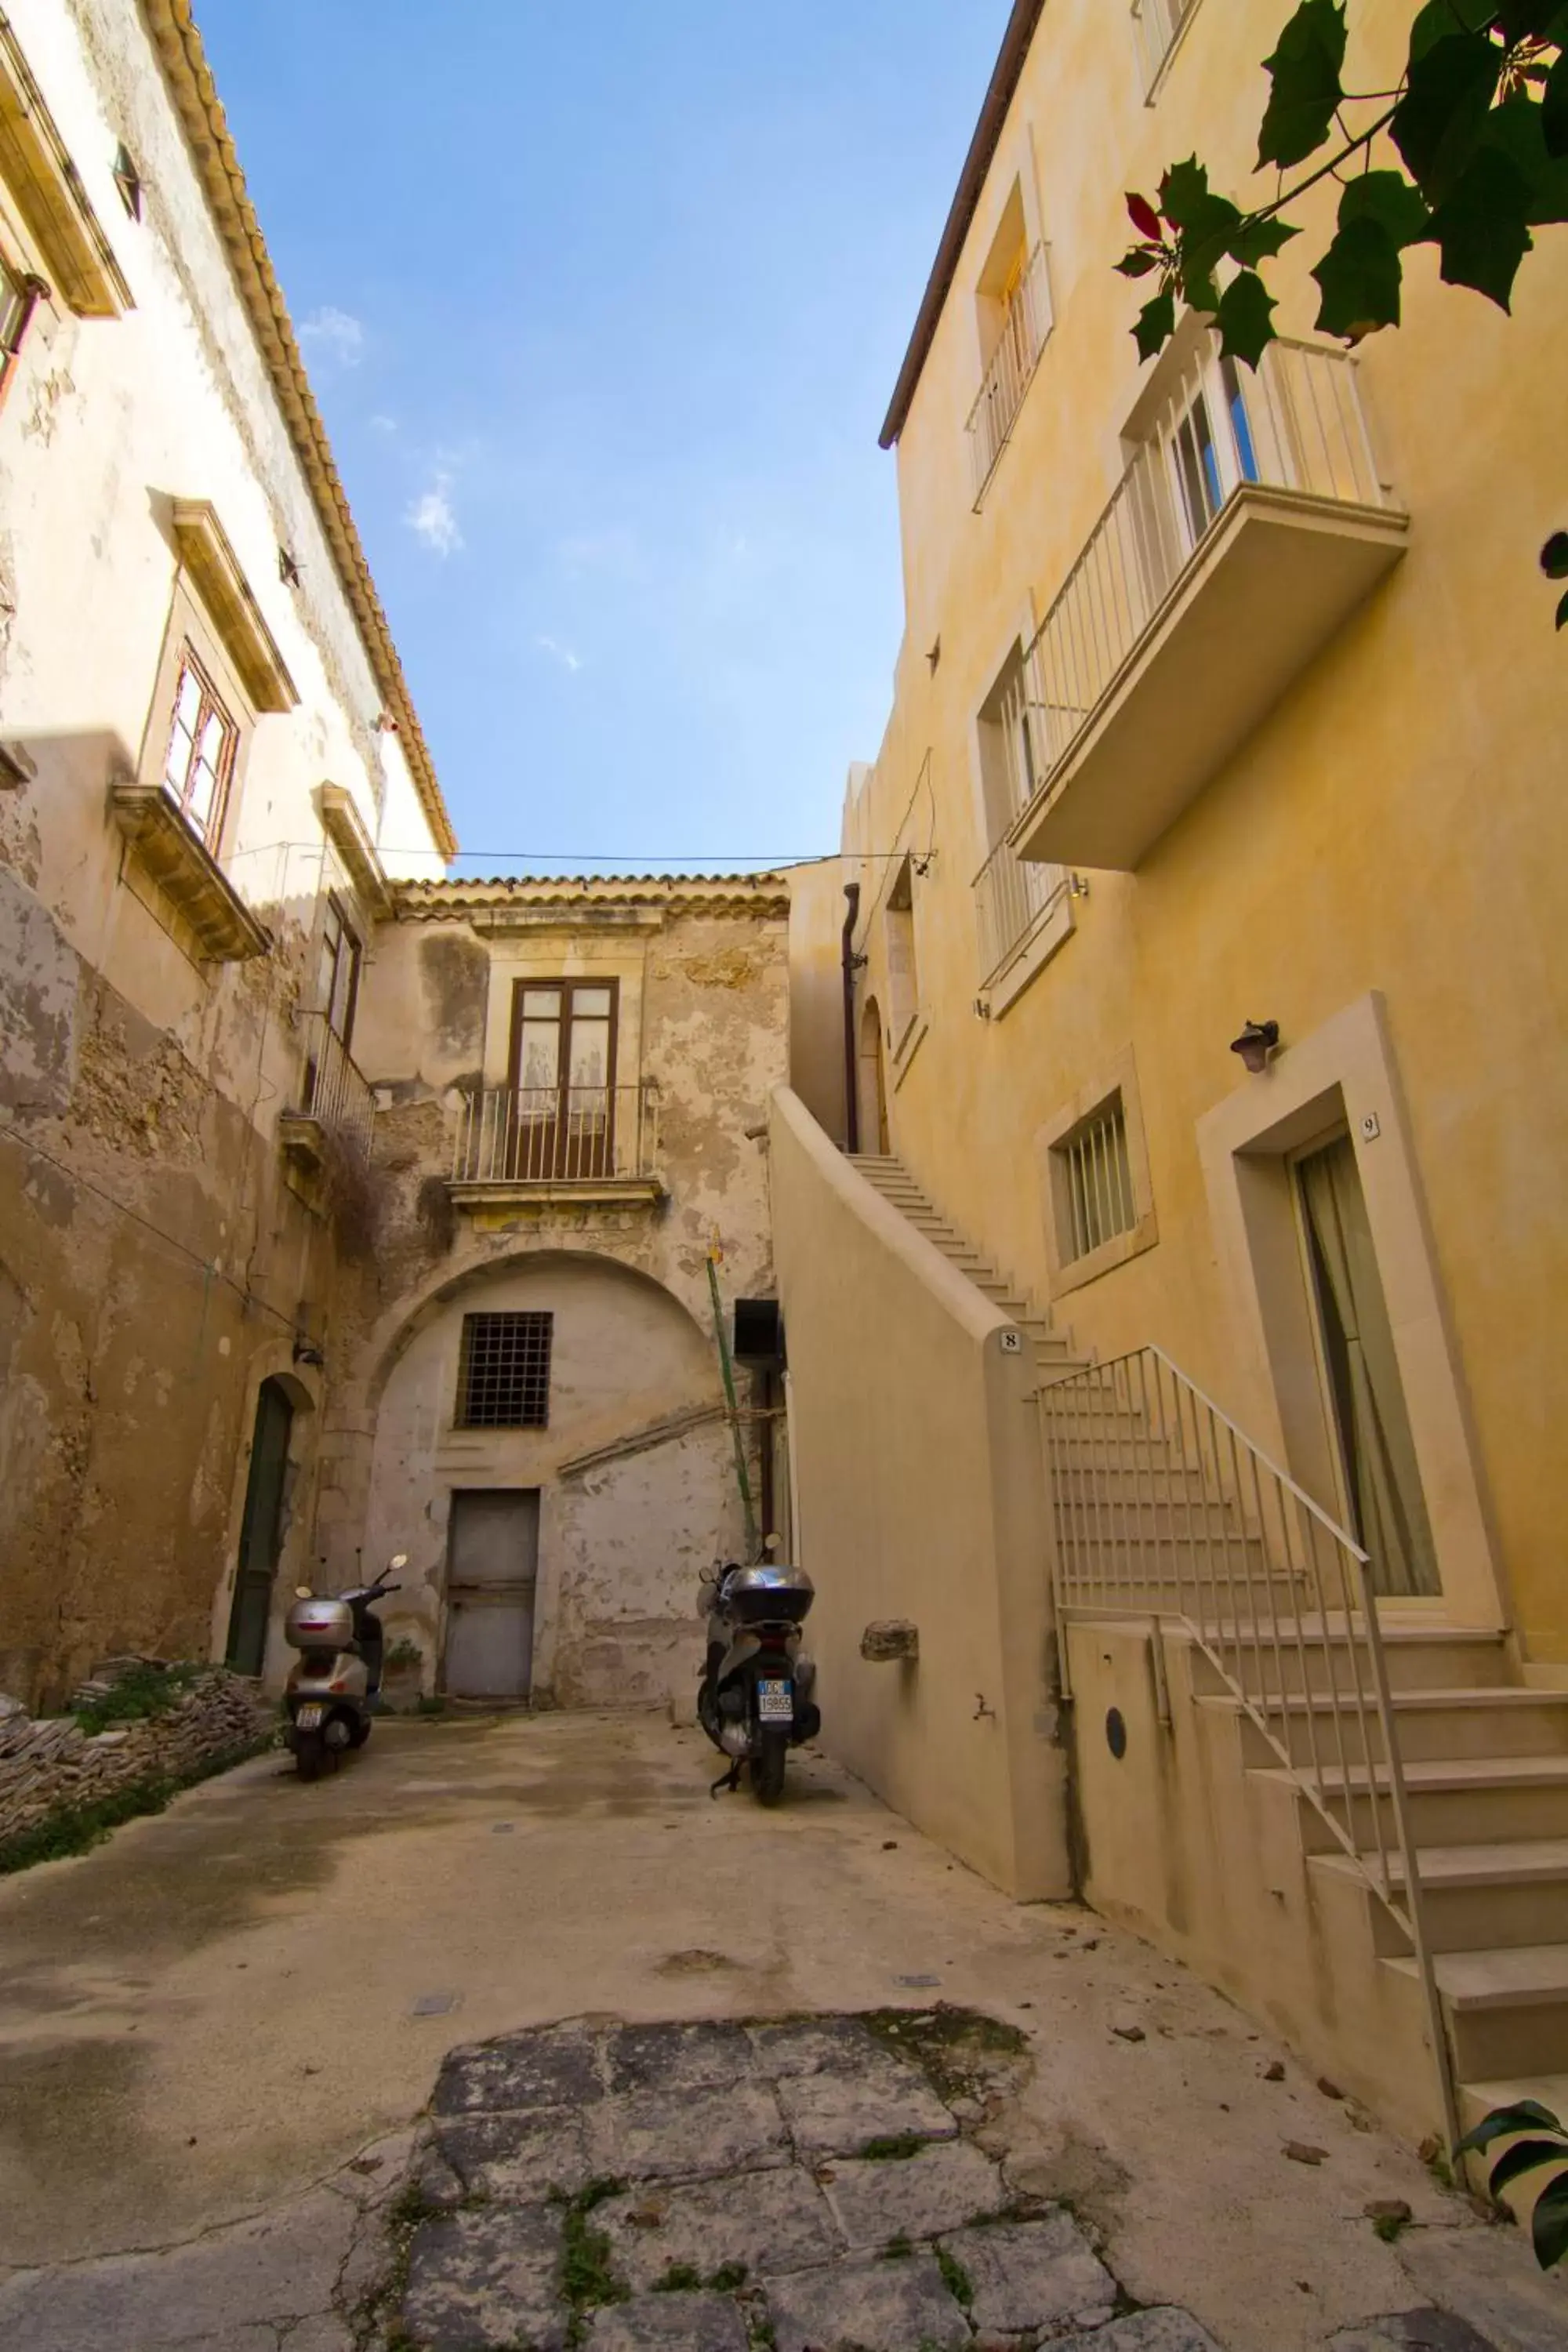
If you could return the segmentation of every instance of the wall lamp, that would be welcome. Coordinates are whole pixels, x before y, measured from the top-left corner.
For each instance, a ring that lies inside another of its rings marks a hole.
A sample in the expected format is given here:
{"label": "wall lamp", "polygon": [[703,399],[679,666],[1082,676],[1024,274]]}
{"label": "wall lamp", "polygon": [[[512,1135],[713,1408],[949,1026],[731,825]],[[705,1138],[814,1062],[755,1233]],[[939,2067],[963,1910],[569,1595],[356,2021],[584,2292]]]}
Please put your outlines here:
{"label": "wall lamp", "polygon": [[1271,1019],[1259,1023],[1250,1020],[1246,1022],[1239,1035],[1231,1041],[1229,1050],[1240,1056],[1246,1069],[1251,1074],[1260,1074],[1267,1068],[1270,1055],[1279,1045],[1280,1031],[1278,1020]]}

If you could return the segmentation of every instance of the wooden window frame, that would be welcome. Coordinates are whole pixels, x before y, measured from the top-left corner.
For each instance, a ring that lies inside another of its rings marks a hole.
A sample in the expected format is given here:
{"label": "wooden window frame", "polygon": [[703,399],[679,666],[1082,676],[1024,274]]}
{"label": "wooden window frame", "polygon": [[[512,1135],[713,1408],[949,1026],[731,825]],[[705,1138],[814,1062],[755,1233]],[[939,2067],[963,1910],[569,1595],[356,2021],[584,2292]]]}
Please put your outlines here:
{"label": "wooden window frame", "polygon": [[16,288],[16,317],[8,335],[0,335],[0,404],[2,406],[18,369],[22,349],[40,301],[48,299],[51,290],[44,279],[13,260],[9,247],[0,243],[0,278],[10,282]]}
{"label": "wooden window frame", "polygon": [[[163,739],[163,751],[158,780],[195,836],[216,858],[226,824],[242,735],[242,723],[221,693],[188,635],[182,641],[174,667]],[[212,804],[204,822],[193,817],[190,807],[190,770],[178,794],[169,783],[169,765],[179,724],[178,712],[181,688],[188,672],[196,679],[200,697],[194,743],[198,745],[205,717],[210,712],[219,717],[225,730],[219,771],[216,774]]]}
{"label": "wooden window frame", "polygon": [[[620,976],[581,973],[521,975],[513,979],[508,1058],[508,1162],[512,1173],[536,1178],[605,1177],[615,1167],[615,1139],[620,1023]],[[571,997],[577,988],[609,992],[610,1001],[604,1132],[586,1152],[574,1150],[571,1103]],[[559,990],[563,1007],[556,1091],[557,1109],[552,1121],[524,1120],[521,1107],[521,1072],[525,992]],[[553,1130],[553,1141],[535,1148],[529,1131],[548,1124]]]}

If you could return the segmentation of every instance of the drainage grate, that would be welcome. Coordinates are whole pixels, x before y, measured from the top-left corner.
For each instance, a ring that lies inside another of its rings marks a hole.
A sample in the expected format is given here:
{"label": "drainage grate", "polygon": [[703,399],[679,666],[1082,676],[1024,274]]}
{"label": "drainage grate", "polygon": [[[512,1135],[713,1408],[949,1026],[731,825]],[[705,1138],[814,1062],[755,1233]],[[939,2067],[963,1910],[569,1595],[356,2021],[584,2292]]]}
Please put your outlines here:
{"label": "drainage grate", "polygon": [[449,2014],[460,2005],[461,1994],[454,1991],[430,1991],[416,1996],[408,2013],[415,2018],[437,2017]]}

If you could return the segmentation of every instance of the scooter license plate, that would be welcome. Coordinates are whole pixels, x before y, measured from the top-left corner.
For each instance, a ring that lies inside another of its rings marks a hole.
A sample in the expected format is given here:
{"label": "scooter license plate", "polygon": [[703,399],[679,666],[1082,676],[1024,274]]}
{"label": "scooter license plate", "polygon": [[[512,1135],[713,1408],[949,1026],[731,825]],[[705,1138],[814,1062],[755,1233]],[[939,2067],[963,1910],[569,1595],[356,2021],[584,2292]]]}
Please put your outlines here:
{"label": "scooter license plate", "polygon": [[324,1707],[317,1703],[300,1706],[294,1718],[297,1729],[307,1730],[316,1729],[321,1727],[324,1713]]}
{"label": "scooter license plate", "polygon": [[787,1679],[763,1678],[758,1681],[758,1716],[761,1722],[793,1722],[795,1710],[793,1683]]}

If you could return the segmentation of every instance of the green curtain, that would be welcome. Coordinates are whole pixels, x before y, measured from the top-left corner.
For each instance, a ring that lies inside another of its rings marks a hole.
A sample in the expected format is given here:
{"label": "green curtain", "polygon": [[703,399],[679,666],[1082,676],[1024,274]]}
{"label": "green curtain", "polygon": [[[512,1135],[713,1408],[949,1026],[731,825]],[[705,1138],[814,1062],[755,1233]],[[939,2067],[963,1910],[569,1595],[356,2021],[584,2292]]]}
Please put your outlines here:
{"label": "green curtain", "polygon": [[1340,1434],[1359,1538],[1372,1559],[1375,1591],[1387,1595],[1436,1594],[1441,1587],[1390,1324],[1352,1145],[1347,1136],[1301,1161],[1299,1172]]}

